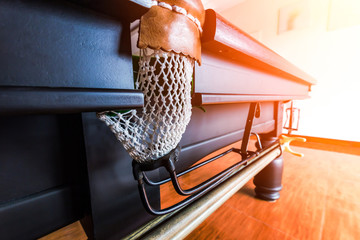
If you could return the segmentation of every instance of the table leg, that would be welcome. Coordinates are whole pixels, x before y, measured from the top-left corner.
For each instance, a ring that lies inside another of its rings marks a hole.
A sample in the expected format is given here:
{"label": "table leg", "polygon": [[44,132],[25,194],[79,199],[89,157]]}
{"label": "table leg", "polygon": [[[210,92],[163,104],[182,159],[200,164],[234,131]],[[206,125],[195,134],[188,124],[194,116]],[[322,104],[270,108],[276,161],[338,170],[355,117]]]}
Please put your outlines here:
{"label": "table leg", "polygon": [[[266,167],[254,177],[254,183],[256,187],[255,189],[256,197],[263,200],[270,201],[274,201],[280,198],[280,191],[282,187],[283,160],[282,155],[275,159]],[[274,143],[278,138],[274,137],[261,136],[261,140],[264,147],[265,146]]]}

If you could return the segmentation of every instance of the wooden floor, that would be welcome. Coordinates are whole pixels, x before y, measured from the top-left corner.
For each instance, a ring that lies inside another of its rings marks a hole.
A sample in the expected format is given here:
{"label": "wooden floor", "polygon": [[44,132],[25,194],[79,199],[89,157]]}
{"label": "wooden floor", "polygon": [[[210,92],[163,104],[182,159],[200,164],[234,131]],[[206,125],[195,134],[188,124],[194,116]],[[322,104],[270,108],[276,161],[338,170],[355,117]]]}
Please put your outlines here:
{"label": "wooden floor", "polygon": [[[283,179],[283,188],[280,199],[275,202],[267,202],[254,198],[254,185],[250,180],[241,190],[231,198],[194,231],[188,236],[186,240],[195,239],[312,239],[316,240],[351,239],[360,240],[360,159],[359,155],[320,150],[312,148],[292,147],[297,151],[305,154],[305,158],[299,158],[284,152],[285,165]],[[47,236],[42,239],[87,239],[79,224],[75,224]],[[186,186],[191,186],[186,181],[198,181],[199,175],[185,177],[182,182]],[[163,187],[162,194],[172,195],[171,188]],[[170,204],[175,198],[168,198],[163,201],[163,206]],[[215,168],[218,172],[219,165],[207,170],[206,174],[212,173]],[[77,235],[62,232],[62,231],[74,231]]]}
{"label": "wooden floor", "polygon": [[283,187],[280,200],[270,203],[254,198],[254,185],[250,182],[230,199],[193,232],[187,239],[310,239],[343,239],[356,240],[360,239],[360,156],[298,147],[293,149],[305,154],[305,158],[298,158],[285,152],[284,156],[285,164],[283,179]]}

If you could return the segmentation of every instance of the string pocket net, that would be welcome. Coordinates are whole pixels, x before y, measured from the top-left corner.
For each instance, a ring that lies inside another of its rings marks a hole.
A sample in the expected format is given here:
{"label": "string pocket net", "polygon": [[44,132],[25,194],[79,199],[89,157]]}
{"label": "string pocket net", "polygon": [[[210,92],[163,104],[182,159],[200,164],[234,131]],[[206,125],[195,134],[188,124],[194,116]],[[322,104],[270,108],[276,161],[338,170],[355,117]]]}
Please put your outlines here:
{"label": "string pocket net", "polygon": [[124,112],[116,111],[110,111],[98,113],[99,119],[105,122],[133,159],[139,162],[153,161],[167,154],[178,145],[189,121],[191,116],[191,84],[194,65],[194,61],[192,58],[172,52],[165,52],[160,50],[140,49],[139,70],[135,84],[135,88],[141,90],[144,95],[144,107],[140,110],[132,110]]}

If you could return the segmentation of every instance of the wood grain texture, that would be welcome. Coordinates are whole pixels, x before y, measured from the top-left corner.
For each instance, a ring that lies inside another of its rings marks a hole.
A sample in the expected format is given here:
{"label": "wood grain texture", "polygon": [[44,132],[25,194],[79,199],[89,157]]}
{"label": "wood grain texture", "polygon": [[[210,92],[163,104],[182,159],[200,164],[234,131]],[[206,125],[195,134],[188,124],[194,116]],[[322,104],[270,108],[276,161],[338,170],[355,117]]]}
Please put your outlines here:
{"label": "wood grain texture", "polygon": [[337,208],[332,205],[332,201],[328,201],[326,210],[325,215],[325,219],[323,229],[324,229],[323,234],[321,239],[325,240],[328,239],[342,239],[355,240],[360,238],[360,205],[356,205],[355,209],[350,210],[346,208]]}
{"label": "wood grain texture", "polygon": [[182,210],[172,218],[165,222],[145,236],[144,239],[165,240],[171,239],[174,240],[180,240],[185,238],[189,234],[236,193],[254,176],[281,153],[278,143],[270,147],[253,159],[247,168],[241,167],[242,171],[237,173],[217,187],[199,199]]}
{"label": "wood grain texture", "polygon": [[39,239],[40,240],[84,240],[88,239],[79,221],[73,223],[58,230]]}
{"label": "wood grain texture", "polygon": [[[293,149],[305,154],[305,158],[297,158],[285,152],[284,156],[285,166],[283,178],[283,189],[281,193],[281,197],[278,201],[270,203],[255,198],[253,182],[249,182],[236,194],[208,218],[185,239],[187,240],[200,239],[298,239],[331,240],[335,239],[358,240],[360,235],[360,157],[355,155],[297,147]],[[185,175],[181,180],[184,187],[190,187],[217,172],[237,159],[229,154],[228,157],[194,174]],[[76,236],[76,232],[82,231],[80,224],[72,224],[66,228],[75,228],[76,230],[64,231],[65,228],[47,236],[41,240],[56,239],[84,239],[85,234]],[[162,186],[161,193],[163,198],[162,207],[180,200],[170,185]],[[73,231],[71,238],[62,238],[69,235]],[[233,145],[240,148],[240,142]]]}
{"label": "wood grain texture", "polygon": [[207,48],[220,53],[224,56],[230,59],[235,59],[240,61],[243,63],[249,63],[254,66],[256,66],[260,69],[265,69],[270,72],[280,74],[284,76],[293,76],[293,78],[300,80],[307,84],[315,84],[316,80],[270,49],[225,19],[212,9],[206,9],[206,20],[204,26],[204,30],[202,38],[203,48]]}
{"label": "wood grain texture", "polygon": [[[304,153],[305,158],[297,158],[287,153],[284,154],[285,167],[281,197],[277,202],[269,203],[254,198],[254,186],[251,181],[187,237],[187,240],[194,239],[268,239],[274,236],[279,239],[360,239],[360,203],[358,199],[360,199],[360,157],[348,154],[294,147],[296,151]],[[245,222],[245,218],[255,220],[258,224],[250,220]],[[258,225],[262,225],[261,229]]]}
{"label": "wood grain texture", "polygon": [[[296,239],[279,230],[274,228],[259,220],[247,215],[239,210],[227,205],[223,205],[221,208],[207,219],[205,224],[200,225],[191,235],[185,239],[250,239],[271,239],[275,240],[280,239]],[[227,223],[225,224],[219,224],[219,222]]]}

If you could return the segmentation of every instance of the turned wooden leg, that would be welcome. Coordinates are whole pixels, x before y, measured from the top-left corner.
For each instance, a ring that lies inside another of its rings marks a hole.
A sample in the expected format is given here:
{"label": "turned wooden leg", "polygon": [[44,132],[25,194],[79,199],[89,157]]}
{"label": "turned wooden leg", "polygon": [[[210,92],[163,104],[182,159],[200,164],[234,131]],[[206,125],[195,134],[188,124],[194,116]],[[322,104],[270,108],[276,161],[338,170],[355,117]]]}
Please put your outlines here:
{"label": "turned wooden leg", "polygon": [[[274,201],[280,198],[280,191],[282,188],[283,158],[280,156],[272,161],[272,162],[254,177],[254,183],[256,187],[255,189],[256,197],[268,201]],[[261,137],[261,141],[264,146],[271,144],[278,139],[274,137]]]}

